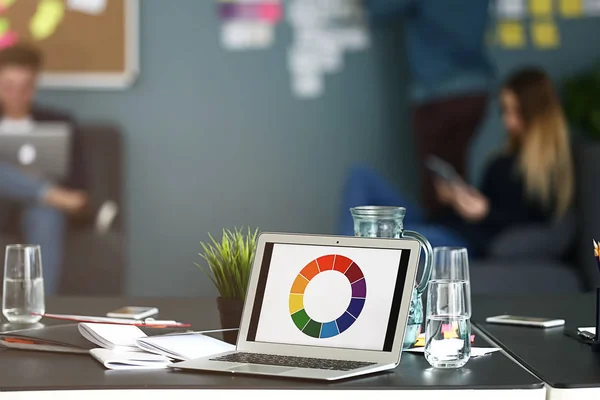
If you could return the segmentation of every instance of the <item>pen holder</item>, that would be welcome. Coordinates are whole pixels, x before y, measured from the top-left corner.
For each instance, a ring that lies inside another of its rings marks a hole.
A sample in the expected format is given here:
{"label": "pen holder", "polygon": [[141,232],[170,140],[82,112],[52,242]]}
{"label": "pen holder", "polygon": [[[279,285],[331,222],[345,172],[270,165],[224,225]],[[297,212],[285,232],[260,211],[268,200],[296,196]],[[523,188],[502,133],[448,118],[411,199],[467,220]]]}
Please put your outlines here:
{"label": "pen holder", "polygon": [[593,352],[600,352],[600,288],[596,288],[595,311],[595,330],[596,332],[594,340],[590,343]]}

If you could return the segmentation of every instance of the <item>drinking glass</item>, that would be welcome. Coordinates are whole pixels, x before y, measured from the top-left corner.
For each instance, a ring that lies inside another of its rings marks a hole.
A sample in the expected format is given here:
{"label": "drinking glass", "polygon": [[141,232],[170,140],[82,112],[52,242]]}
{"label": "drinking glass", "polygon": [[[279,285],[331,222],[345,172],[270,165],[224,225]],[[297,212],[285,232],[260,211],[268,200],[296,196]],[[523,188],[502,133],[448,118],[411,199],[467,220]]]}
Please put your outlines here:
{"label": "drinking glass", "polygon": [[433,251],[433,259],[432,274],[428,289],[426,315],[425,358],[434,368],[460,368],[468,362],[471,352],[471,328],[470,324],[471,310],[470,285],[468,262],[468,254],[466,248],[437,247]]}
{"label": "drinking glass", "polygon": [[40,245],[7,245],[5,256],[5,272],[3,284],[3,296],[2,311],[4,316],[12,323],[37,323],[45,312],[44,289]]}

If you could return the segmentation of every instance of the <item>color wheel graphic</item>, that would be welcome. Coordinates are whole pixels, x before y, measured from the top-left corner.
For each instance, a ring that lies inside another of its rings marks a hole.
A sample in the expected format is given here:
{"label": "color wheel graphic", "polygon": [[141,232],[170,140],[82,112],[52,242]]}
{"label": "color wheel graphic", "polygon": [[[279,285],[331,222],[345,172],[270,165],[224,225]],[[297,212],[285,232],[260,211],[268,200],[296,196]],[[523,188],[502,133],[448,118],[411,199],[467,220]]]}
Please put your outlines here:
{"label": "color wheel graphic", "polygon": [[[325,255],[312,261],[303,268],[295,279],[290,292],[289,303],[290,315],[297,328],[307,335],[314,338],[328,338],[336,336],[347,330],[358,318],[365,304],[366,292],[366,282],[362,271],[359,266],[350,259],[341,255]],[[305,310],[304,303],[304,296],[306,288],[313,278],[324,271],[336,271],[345,276],[351,285],[352,295],[349,305],[342,315],[331,321],[325,322],[312,319]]]}

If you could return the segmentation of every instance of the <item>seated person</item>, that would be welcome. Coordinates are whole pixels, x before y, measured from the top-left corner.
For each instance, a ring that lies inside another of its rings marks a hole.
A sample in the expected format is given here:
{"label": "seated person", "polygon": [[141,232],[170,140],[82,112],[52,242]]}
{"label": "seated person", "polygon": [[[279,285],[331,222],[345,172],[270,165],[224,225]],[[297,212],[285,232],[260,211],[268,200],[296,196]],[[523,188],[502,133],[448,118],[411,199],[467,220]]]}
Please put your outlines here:
{"label": "seated person", "polygon": [[[87,210],[88,196],[82,191],[84,174],[82,168],[78,134],[74,128],[72,136],[71,175],[65,182],[54,182],[42,181],[25,174],[18,166],[0,160],[0,199],[4,200],[1,206],[5,208],[16,204],[20,212],[20,223],[24,240],[28,243],[41,245],[45,292],[49,294],[55,293],[58,288],[66,224],[66,215],[79,215]],[[69,117],[35,107],[33,103],[38,75],[41,69],[42,56],[35,48],[20,44],[0,51],[0,130],[7,132],[26,132],[34,122],[58,121],[72,123]]]}
{"label": "seated person", "polygon": [[485,256],[486,246],[505,229],[524,224],[549,222],[564,215],[571,205],[574,191],[573,168],[567,126],[557,95],[550,79],[544,72],[536,69],[523,69],[511,76],[504,84],[500,94],[503,124],[507,132],[506,145],[488,165],[485,170],[481,190],[462,182],[451,184],[438,179],[435,184],[437,196],[445,206],[445,212],[434,220],[426,221],[420,208],[407,200],[382,178],[373,172],[363,168],[354,169],[345,188],[342,221],[342,234],[353,235],[353,221],[348,209],[359,205],[406,206],[405,228],[420,232],[428,238],[433,246],[465,246],[474,255]]}

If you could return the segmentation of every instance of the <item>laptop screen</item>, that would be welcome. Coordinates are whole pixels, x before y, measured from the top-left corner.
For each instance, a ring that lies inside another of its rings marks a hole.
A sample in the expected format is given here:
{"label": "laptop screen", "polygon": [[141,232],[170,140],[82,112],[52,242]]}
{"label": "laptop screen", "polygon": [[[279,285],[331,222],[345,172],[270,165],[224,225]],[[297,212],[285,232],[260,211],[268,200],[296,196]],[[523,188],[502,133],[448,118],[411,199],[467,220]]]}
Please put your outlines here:
{"label": "laptop screen", "polygon": [[391,352],[393,345],[410,255],[409,249],[386,249],[274,243],[266,243],[262,261],[256,295],[250,320],[247,341],[268,343],[302,345]]}

